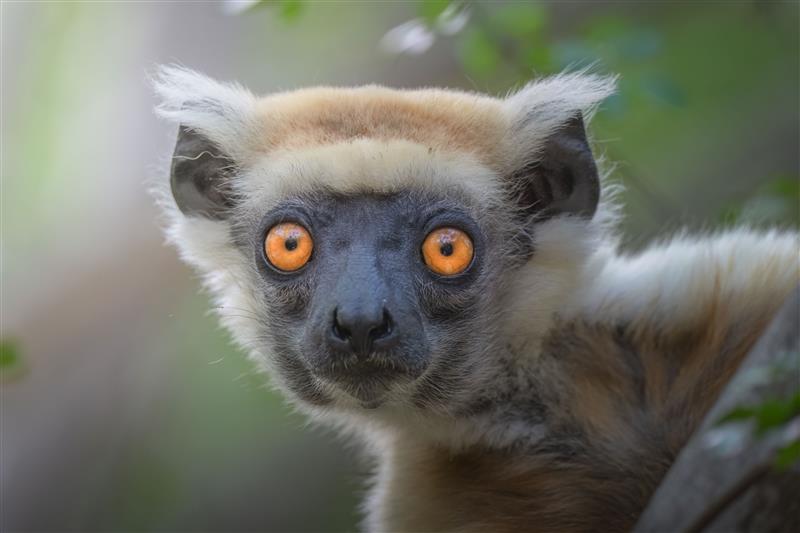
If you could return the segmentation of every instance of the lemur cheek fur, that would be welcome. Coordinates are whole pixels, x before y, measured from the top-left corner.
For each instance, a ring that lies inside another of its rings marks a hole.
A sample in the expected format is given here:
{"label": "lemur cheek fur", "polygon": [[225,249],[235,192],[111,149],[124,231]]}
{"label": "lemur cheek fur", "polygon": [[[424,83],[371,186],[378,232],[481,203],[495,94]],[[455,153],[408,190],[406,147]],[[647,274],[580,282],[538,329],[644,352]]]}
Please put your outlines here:
{"label": "lemur cheek fur", "polygon": [[505,98],[448,90],[396,90],[378,86],[306,89],[257,97],[238,85],[220,83],[184,68],[164,67],[155,80],[160,115],[177,125],[178,136],[162,200],[168,220],[167,237],[203,277],[222,321],[241,346],[300,409],[366,443],[378,464],[363,523],[370,531],[520,531],[535,525],[542,531],[624,530],[630,528],[664,473],[798,279],[798,234],[740,228],[714,235],[678,237],[633,255],[620,254],[614,229],[618,208],[611,203],[607,178],[594,159],[586,127],[599,103],[614,91],[614,78],[573,72],[536,81]]}

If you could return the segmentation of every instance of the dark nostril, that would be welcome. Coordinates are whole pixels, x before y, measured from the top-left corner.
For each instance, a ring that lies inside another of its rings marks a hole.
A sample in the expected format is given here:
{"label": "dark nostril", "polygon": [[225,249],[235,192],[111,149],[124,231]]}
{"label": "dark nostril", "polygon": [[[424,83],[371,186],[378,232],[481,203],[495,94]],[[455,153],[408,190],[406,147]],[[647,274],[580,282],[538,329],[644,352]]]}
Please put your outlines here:
{"label": "dark nostril", "polygon": [[334,309],[332,332],[334,336],[338,339],[342,341],[347,341],[351,336],[350,331],[345,327],[340,324],[338,318],[338,309]]}
{"label": "dark nostril", "polygon": [[388,311],[384,308],[382,318],[382,323],[374,327],[370,330],[368,334],[371,341],[379,340],[380,339],[386,337],[391,334],[392,330],[392,321]]}
{"label": "dark nostril", "polygon": [[354,352],[361,354],[367,354],[371,353],[376,343],[382,343],[384,349],[388,347],[387,343],[394,337],[394,323],[390,314],[385,308],[371,316],[362,312],[350,313],[340,310],[338,307],[334,310],[328,336],[339,350],[346,345]]}

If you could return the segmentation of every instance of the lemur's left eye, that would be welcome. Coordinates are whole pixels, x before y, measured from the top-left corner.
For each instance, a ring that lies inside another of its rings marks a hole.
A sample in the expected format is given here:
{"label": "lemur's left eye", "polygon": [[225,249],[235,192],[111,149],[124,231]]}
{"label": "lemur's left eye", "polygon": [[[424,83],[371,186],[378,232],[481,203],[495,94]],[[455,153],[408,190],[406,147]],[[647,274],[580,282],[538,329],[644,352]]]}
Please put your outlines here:
{"label": "lemur's left eye", "polygon": [[281,271],[290,272],[298,270],[307,264],[310,259],[314,246],[310,233],[304,227],[294,223],[280,223],[270,229],[265,240],[265,249],[266,257],[273,266]]}
{"label": "lemur's left eye", "polygon": [[471,263],[474,254],[472,241],[466,233],[458,229],[450,227],[442,227],[432,231],[426,238],[422,247],[423,257],[426,264],[433,272],[445,276],[457,275],[467,269]]}

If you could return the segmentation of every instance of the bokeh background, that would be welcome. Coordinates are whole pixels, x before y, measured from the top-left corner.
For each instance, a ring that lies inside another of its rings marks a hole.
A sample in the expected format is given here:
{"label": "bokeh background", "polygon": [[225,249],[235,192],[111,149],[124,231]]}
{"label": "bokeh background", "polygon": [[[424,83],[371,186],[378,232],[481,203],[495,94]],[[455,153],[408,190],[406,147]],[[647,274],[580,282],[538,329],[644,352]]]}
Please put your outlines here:
{"label": "bokeh background", "polygon": [[354,529],[366,469],[351,449],[323,430],[309,428],[264,383],[207,313],[208,303],[194,276],[161,241],[158,213],[146,191],[147,179],[163,179],[175,132],[152,115],[154,100],[145,76],[159,63],[177,62],[224,80],[238,80],[259,93],[314,84],[350,85],[376,82],[398,87],[444,86],[502,94],[533,76],[592,65],[597,72],[620,73],[620,93],[604,104],[592,126],[598,152],[617,165],[613,178],[626,187],[625,247],[633,249],[685,226],[706,231],[741,222],[797,227],[800,126],[800,12],[796,1],[638,2],[350,2],[288,0],[261,2],[0,2],[2,41],[2,350],[0,354],[0,518],[3,531],[345,531]]}

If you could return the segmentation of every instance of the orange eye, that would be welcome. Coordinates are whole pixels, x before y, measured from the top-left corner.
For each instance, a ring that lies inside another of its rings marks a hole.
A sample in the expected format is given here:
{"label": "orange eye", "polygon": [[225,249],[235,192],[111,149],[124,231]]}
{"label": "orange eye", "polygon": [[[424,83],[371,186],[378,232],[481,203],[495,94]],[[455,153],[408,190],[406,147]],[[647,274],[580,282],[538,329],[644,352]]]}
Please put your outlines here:
{"label": "orange eye", "polygon": [[427,236],[422,246],[422,250],[425,263],[433,272],[445,276],[451,276],[463,272],[470,264],[474,254],[472,241],[468,235],[462,231],[451,227],[443,227],[434,230]]}
{"label": "orange eye", "polygon": [[265,242],[265,252],[268,260],[277,269],[288,272],[296,271],[309,262],[313,249],[313,243],[310,233],[303,227],[294,223],[282,223],[276,225],[269,230]]}

